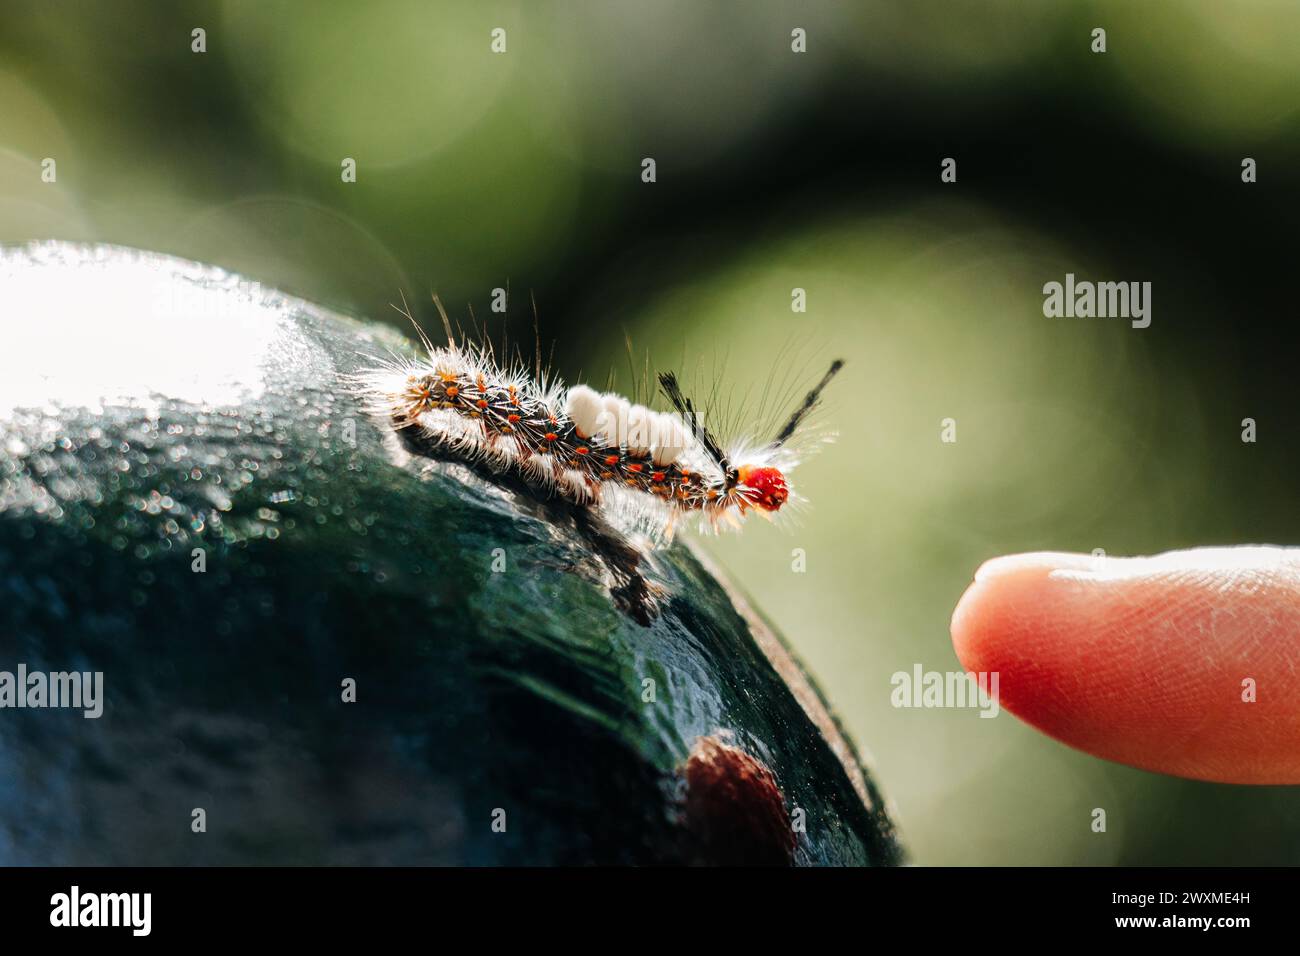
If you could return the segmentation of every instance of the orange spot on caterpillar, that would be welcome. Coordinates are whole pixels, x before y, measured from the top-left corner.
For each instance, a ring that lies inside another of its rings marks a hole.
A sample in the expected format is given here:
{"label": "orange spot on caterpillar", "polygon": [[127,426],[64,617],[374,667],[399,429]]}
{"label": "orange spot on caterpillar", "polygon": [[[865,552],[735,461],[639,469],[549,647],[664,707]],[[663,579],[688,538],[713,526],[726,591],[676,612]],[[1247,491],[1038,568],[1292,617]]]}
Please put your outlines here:
{"label": "orange spot on caterpillar", "polygon": [[548,442],[553,442],[557,440],[558,436],[555,432],[549,432],[544,435],[545,440]]}
{"label": "orange spot on caterpillar", "polygon": [[634,473],[639,474],[644,470],[644,466],[640,464],[634,463],[628,466],[628,471]]}
{"label": "orange spot on caterpillar", "polygon": [[509,422],[512,424],[518,423],[521,418],[520,414],[512,413],[507,416],[508,423]]}
{"label": "orange spot on caterpillar", "polygon": [[656,482],[663,482],[665,478],[665,473],[661,471],[657,471],[652,474],[652,480]]}
{"label": "orange spot on caterpillar", "polygon": [[619,455],[608,455],[605,459],[605,464],[608,466],[612,466],[618,464],[619,460]]}
{"label": "orange spot on caterpillar", "polygon": [[453,398],[457,397],[459,393],[459,389],[458,386],[450,385],[445,390],[447,396]]}
{"label": "orange spot on caterpillar", "polygon": [[479,399],[476,404],[478,408],[482,409],[486,409],[490,403],[485,399]]}
{"label": "orange spot on caterpillar", "polygon": [[589,448],[585,446],[578,446],[575,450],[575,454],[580,455],[587,455],[589,452]]}

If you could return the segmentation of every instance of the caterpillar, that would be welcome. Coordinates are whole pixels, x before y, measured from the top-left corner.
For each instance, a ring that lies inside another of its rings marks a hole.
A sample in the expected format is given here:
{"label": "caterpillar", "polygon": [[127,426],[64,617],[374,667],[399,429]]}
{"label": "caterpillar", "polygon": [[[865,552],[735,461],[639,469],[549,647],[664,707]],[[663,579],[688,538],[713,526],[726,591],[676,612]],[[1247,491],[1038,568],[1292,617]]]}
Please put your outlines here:
{"label": "caterpillar", "polygon": [[582,383],[569,387],[539,369],[528,369],[521,360],[499,365],[490,344],[458,343],[443,312],[449,345],[436,346],[421,332],[427,355],[418,359],[394,356],[358,378],[371,410],[400,430],[415,429],[420,437],[454,459],[486,463],[495,470],[512,472],[540,497],[556,495],[575,503],[599,506],[612,515],[630,516],[660,543],[671,541],[677,521],[698,514],[703,532],[740,527],[748,513],[772,517],[790,501],[793,494],[788,475],[801,459],[790,442],[819,403],[823,391],[844,364],[837,358],[767,443],[739,441],[725,448],[705,424],[694,402],[685,396],[674,372],[659,373],[657,384],[673,410],[661,413],[613,392],[600,392]]}

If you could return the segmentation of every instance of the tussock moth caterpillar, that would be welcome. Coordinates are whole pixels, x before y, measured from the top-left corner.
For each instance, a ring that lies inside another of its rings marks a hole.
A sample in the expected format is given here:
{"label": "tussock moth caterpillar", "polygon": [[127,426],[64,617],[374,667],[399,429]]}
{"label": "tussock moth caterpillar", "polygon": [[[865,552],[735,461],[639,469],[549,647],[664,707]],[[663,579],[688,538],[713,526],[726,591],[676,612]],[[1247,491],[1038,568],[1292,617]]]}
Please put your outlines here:
{"label": "tussock moth caterpillar", "polygon": [[788,474],[801,460],[792,440],[819,403],[822,392],[844,364],[836,359],[768,442],[738,441],[725,447],[703,421],[703,416],[671,371],[657,375],[660,389],[673,411],[657,411],[619,395],[580,384],[568,387],[539,368],[529,369],[519,360],[499,364],[490,343],[458,342],[438,299],[449,344],[437,347],[421,332],[427,355],[417,359],[396,356],[356,378],[371,411],[387,419],[398,430],[414,430],[418,443],[435,448],[452,459],[484,464],[497,471],[512,473],[541,498],[557,496],[575,504],[599,507],[616,525],[646,531],[656,544],[670,541],[678,521],[698,515],[703,532],[739,527],[749,513],[772,517],[793,499]]}

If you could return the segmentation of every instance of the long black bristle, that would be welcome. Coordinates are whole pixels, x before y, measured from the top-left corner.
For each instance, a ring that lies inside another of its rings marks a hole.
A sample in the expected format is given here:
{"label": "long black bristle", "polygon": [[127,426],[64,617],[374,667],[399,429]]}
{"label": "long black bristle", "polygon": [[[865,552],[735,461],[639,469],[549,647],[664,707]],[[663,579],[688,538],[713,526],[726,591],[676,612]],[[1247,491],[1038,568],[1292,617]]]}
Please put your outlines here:
{"label": "long black bristle", "polygon": [[658,375],[661,387],[666,397],[686,422],[694,437],[725,474],[731,470],[729,460],[714,437],[700,421],[692,402],[683,395],[674,372],[665,372]]}
{"label": "long black bristle", "polygon": [[833,361],[830,367],[816,387],[808,392],[799,408],[798,407],[770,445],[772,449],[782,445],[794,434],[805,419],[814,409],[820,400],[821,394],[836,374],[840,371],[844,364],[844,360],[838,359]]}

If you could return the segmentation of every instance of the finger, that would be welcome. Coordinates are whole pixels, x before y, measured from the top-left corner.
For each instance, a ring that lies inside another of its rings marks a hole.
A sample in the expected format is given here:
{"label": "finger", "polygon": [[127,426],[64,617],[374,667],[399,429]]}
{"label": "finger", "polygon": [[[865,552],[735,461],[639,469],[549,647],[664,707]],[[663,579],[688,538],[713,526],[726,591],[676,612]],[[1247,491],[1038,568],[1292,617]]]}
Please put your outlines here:
{"label": "finger", "polygon": [[1300,549],[1246,547],[1197,549],[1132,559],[1043,552],[996,558],[982,565],[954,612],[951,632],[958,658],[969,671],[998,672],[1000,705],[1052,737],[1097,756],[1154,771],[1216,781],[1264,784],[1300,784]]}

